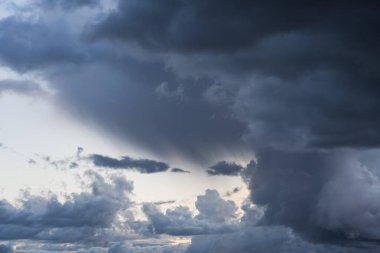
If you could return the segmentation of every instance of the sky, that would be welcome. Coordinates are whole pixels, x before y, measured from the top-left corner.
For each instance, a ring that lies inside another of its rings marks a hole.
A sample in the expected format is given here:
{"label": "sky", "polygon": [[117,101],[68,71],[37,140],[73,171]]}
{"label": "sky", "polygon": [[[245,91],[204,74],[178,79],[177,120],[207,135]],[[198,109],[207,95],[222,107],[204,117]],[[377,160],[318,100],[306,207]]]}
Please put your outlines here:
{"label": "sky", "polygon": [[380,74],[380,29],[379,4],[375,1],[168,0],[0,0],[0,253],[41,253],[56,252],[79,253],[353,253],[380,252]]}

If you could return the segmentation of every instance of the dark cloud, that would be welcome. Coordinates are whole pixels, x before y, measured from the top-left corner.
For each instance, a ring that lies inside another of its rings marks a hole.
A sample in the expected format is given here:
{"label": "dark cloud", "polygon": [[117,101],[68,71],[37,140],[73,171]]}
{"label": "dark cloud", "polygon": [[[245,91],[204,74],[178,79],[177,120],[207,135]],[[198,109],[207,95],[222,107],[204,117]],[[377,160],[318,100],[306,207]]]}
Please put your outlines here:
{"label": "dark cloud", "polygon": [[283,225],[291,227],[310,239],[319,240],[328,240],[334,242],[354,240],[379,240],[380,236],[376,228],[379,224],[380,205],[375,196],[379,194],[380,180],[366,165],[360,162],[361,153],[350,151],[320,152],[289,152],[269,150],[259,153],[258,163],[252,162],[248,165],[247,172],[250,184],[252,202],[265,208],[264,216],[258,224],[267,225]]}
{"label": "dark cloud", "polygon": [[321,16],[321,12],[328,10],[328,6],[321,3],[306,4],[299,0],[294,5],[283,3],[279,4],[273,1],[251,1],[243,0],[233,4],[227,1],[194,1],[190,3],[172,0],[166,0],[159,3],[151,1],[141,1],[133,0],[119,2],[119,8],[102,22],[94,28],[93,34],[94,38],[103,38],[121,41],[131,41],[149,49],[162,51],[193,52],[232,52],[251,47],[255,42],[268,35],[290,31],[303,28],[310,24]]}
{"label": "dark cloud", "polygon": [[190,173],[192,172],[183,169],[177,168],[173,168],[172,167],[171,172],[176,173]]}
{"label": "dark cloud", "polygon": [[[296,146],[325,148],[336,147],[376,147],[379,143],[377,114],[379,90],[375,86],[379,79],[377,72],[378,32],[379,19],[376,10],[379,4],[368,1],[349,3],[341,1],[306,4],[301,1],[279,3],[275,1],[241,1],[233,5],[227,1],[195,1],[188,3],[168,0],[158,3],[131,0],[120,2],[118,8],[100,22],[90,25],[87,32],[95,40],[120,41],[115,48],[123,52],[117,57],[109,45],[105,58],[96,58],[109,68],[122,69],[125,75],[119,73],[111,80],[103,80],[92,73],[85,74],[87,68],[75,76],[64,71],[50,77],[62,96],[80,112],[97,119],[109,128],[113,127],[134,137],[142,145],[163,153],[174,147],[193,158],[200,158],[199,148],[209,150],[220,145],[238,144],[247,126],[251,132],[243,138],[254,145],[284,146],[288,148]],[[87,51],[74,34],[66,34],[68,29],[53,29],[42,22],[32,24],[13,17],[1,20],[3,49],[0,54],[3,61],[16,69],[23,70],[63,63],[83,62],[88,54],[96,55],[95,51]],[[186,103],[156,98],[157,89],[163,94],[178,93],[178,89],[167,89],[172,82],[183,93],[188,93],[198,89],[198,97],[191,95]],[[227,104],[227,108],[214,108],[198,98],[206,91],[208,96]],[[128,58],[129,50],[123,51],[123,45],[141,47],[143,60]],[[101,75],[109,77],[114,74],[104,66]],[[195,80],[180,80],[184,76],[198,78]],[[191,122],[203,122],[202,127],[198,128]],[[171,147],[162,148],[161,144],[167,142]],[[199,83],[201,87],[196,89],[194,83]],[[86,46],[94,49],[94,44]]]}
{"label": "dark cloud", "polygon": [[14,252],[14,250],[12,246],[2,244],[1,246],[0,244],[0,253],[10,253]]}
{"label": "dark cloud", "polygon": [[[117,136],[166,158],[176,155],[198,162],[210,163],[210,157],[217,156],[228,148],[232,150],[242,145],[241,135],[247,127],[232,118],[231,113],[206,101],[203,94],[206,87],[215,81],[207,78],[180,78],[157,59],[142,59],[134,57],[123,45],[110,45],[106,43],[97,43],[87,44],[77,33],[85,22],[77,18],[73,21],[67,20],[62,15],[57,21],[46,19],[30,20],[13,16],[0,21],[0,42],[3,46],[0,50],[0,62],[20,72],[37,72],[50,84],[60,101],[60,105],[82,120],[90,120],[111,131]],[[81,25],[72,26],[77,19]],[[85,18],[90,15],[83,10]]]}
{"label": "dark cloud", "polygon": [[53,67],[57,64],[77,64],[84,61],[86,56],[79,43],[78,39],[69,34],[66,26],[62,23],[55,23],[54,28],[50,27],[54,24],[46,24],[42,22],[29,22],[13,16],[0,20],[0,42],[2,46],[0,50],[0,61],[4,64],[17,70],[23,72],[35,69],[43,69]]}
{"label": "dark cloud", "polygon": [[198,162],[210,163],[211,158],[228,149],[233,149],[242,144],[241,136],[245,129],[242,124],[232,119],[231,115],[218,106],[211,105],[204,99],[203,94],[205,80],[182,80],[187,99],[181,100],[163,97],[155,91],[157,86],[164,81],[177,84],[177,78],[160,63],[154,62],[141,62],[126,57],[108,65],[101,64],[87,65],[80,70],[76,68],[68,69],[62,73],[55,73],[51,77],[51,81],[56,89],[60,90],[60,96],[66,108],[82,119],[87,119],[96,122],[119,137],[152,152],[156,155],[169,160],[173,156],[182,157],[193,162]]}
{"label": "dark cloud", "polygon": [[236,176],[239,175],[239,174],[243,168],[243,167],[235,163],[230,163],[225,161],[221,161],[216,164],[210,167],[207,171],[208,174],[213,176],[218,175]]}
{"label": "dark cloud", "polygon": [[116,169],[132,169],[137,171],[141,173],[145,173],[147,174],[167,171],[169,169],[169,165],[163,162],[147,159],[135,159],[125,156],[121,159],[117,159],[97,154],[93,154],[88,158],[93,162],[95,166],[111,168]]}
{"label": "dark cloud", "polygon": [[[104,40],[137,47],[144,52],[162,60],[168,68],[181,77],[209,78],[213,81],[205,83],[204,96],[213,104],[220,105],[248,128],[248,132],[241,131],[240,135],[257,153],[257,166],[253,161],[245,172],[250,183],[252,202],[266,208],[261,223],[267,225],[286,225],[315,239],[343,240],[362,239],[379,240],[375,227],[378,223],[378,205],[376,199],[379,184],[377,174],[356,160],[348,158],[356,152],[335,149],[372,149],[380,146],[378,111],[380,107],[378,85],[380,77],[377,71],[380,65],[379,59],[380,19],[376,12],[380,6],[376,3],[369,1],[350,3],[343,1],[306,3],[302,1],[239,1],[233,4],[228,1],[203,1],[181,2],[168,0],[158,3],[131,0],[118,3],[119,7],[105,19],[88,30],[88,34],[95,40]],[[357,190],[344,195],[345,185],[350,185]],[[355,197],[358,191],[364,197]]]}
{"label": "dark cloud", "polygon": [[342,1],[328,3],[324,1],[306,4],[302,1],[285,2],[269,1],[241,1],[237,4],[226,1],[194,1],[190,3],[167,0],[159,3],[153,3],[149,1],[121,1],[118,9],[97,25],[91,31],[94,37],[136,45],[148,51],[153,51],[163,55],[167,65],[180,75],[197,76],[213,76],[219,82],[235,86],[232,96],[231,106],[241,120],[251,127],[251,142],[268,145],[300,145],[326,148],[333,147],[369,147],[378,146],[380,139],[376,130],[379,126],[376,115],[379,106],[377,98],[380,91],[377,87],[379,76],[376,71],[379,61],[375,55],[379,52],[379,35],[377,31],[380,21],[376,11],[378,4],[368,1],[349,3]]}

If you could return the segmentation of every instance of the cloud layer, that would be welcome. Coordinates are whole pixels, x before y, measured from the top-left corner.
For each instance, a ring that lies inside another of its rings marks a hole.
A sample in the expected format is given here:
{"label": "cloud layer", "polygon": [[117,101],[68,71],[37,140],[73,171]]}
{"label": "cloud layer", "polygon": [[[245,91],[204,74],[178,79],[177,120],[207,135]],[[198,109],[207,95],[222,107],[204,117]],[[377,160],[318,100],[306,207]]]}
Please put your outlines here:
{"label": "cloud layer", "polygon": [[[89,252],[208,252],[357,252],[376,252],[380,238],[380,185],[379,152],[380,142],[379,99],[380,5],[373,1],[348,2],[344,1],[306,1],[240,0],[234,2],[223,0],[162,1],[142,0],[119,1],[116,6],[106,8],[97,1],[35,1],[33,7],[17,9],[19,13],[0,20],[0,63],[20,73],[38,73],[56,92],[55,98],[60,106],[80,119],[95,122],[122,140],[152,152],[166,162],[171,158],[209,167],[206,172],[210,175],[242,175],[250,190],[250,198],[242,208],[244,218],[238,219],[234,202],[223,200],[216,191],[209,190],[195,201],[198,214],[193,214],[188,207],[179,206],[163,211],[150,202],[142,206],[148,221],[138,222],[124,212],[125,223],[113,224],[123,211],[129,210],[132,184],[121,177],[113,178],[110,183],[96,173],[90,191],[71,195],[60,202],[57,196],[47,198],[27,196],[19,208],[5,200],[0,202],[0,240],[26,239],[59,242],[92,242],[95,246],[101,237],[105,245],[85,249]],[[148,159],[116,158],[95,154],[90,157],[95,166],[116,169],[133,169],[143,173],[153,173],[170,170],[167,163]],[[141,236],[194,236],[189,247],[138,246],[122,241],[132,233]],[[26,94],[37,92],[39,88],[32,83],[0,80],[0,93],[11,91]],[[247,152],[256,154],[246,168],[224,160]],[[172,172],[186,172],[173,167]],[[4,244],[0,250],[11,250]]]}

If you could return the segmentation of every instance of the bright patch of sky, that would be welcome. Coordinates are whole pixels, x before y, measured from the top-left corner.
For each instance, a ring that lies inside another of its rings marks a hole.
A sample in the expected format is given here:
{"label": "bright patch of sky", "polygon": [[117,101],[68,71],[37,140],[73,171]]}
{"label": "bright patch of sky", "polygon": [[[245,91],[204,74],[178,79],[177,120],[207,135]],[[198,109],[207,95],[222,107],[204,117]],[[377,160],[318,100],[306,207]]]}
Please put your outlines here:
{"label": "bright patch of sky", "polygon": [[[77,147],[83,147],[84,154],[99,153],[117,157],[125,155],[138,158],[160,159],[145,151],[120,141],[111,135],[105,133],[88,122],[80,122],[66,114],[54,103],[54,92],[48,89],[48,85],[35,74],[20,75],[6,68],[0,68],[0,80],[17,80],[32,81],[41,85],[46,94],[38,95],[19,94],[11,91],[6,91],[0,94],[0,142],[2,146],[0,150],[1,158],[1,169],[2,176],[0,180],[2,196],[8,198],[17,198],[20,189],[28,189],[33,192],[49,191],[58,192],[69,192],[81,190],[78,180],[78,173],[93,166],[87,162],[80,163],[79,168],[67,169],[56,168],[51,162],[69,160],[76,157]],[[132,172],[124,172],[127,178],[134,182],[136,202],[149,202],[175,200],[184,205],[192,205],[197,195],[201,194],[208,188],[217,189],[222,194],[236,187],[245,187],[240,177],[209,177],[205,175],[205,169],[201,170],[193,165],[173,159],[176,163],[170,165],[192,171],[192,173],[158,173],[149,175]],[[242,191],[229,197],[240,203],[246,197],[247,191]]]}

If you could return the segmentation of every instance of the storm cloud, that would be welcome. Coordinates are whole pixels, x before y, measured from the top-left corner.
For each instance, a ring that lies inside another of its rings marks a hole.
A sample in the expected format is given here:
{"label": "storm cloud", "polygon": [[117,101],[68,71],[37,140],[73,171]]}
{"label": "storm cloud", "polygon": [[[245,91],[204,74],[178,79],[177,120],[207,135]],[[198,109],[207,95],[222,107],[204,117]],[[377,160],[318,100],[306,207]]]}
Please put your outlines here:
{"label": "storm cloud", "polygon": [[[203,76],[212,76],[227,94],[232,91],[232,97],[227,100],[239,119],[247,123],[250,129],[250,141],[259,145],[278,145],[318,147],[369,147],[378,146],[380,140],[376,130],[379,126],[376,115],[379,106],[377,98],[379,91],[376,84],[380,80],[376,70],[379,65],[377,54],[379,36],[376,30],[380,23],[376,10],[377,3],[366,1],[348,4],[338,0],[333,3],[321,2],[305,3],[301,1],[279,3],[275,1],[242,1],[232,3],[228,1],[194,1],[190,3],[167,0],[159,3],[148,1],[124,1],[119,3],[119,8],[91,30],[93,38],[135,44],[148,52],[152,51],[165,56],[165,63],[179,75],[196,77]],[[345,125],[344,130],[340,129],[341,124]]]}
{"label": "storm cloud", "polygon": [[361,161],[365,153],[349,151],[321,152],[290,152],[270,150],[259,154],[259,159],[257,163],[253,161],[249,164],[246,170],[251,192],[251,201],[257,205],[265,208],[264,215],[258,224],[265,225],[282,225],[289,226],[309,239],[336,242],[353,239],[358,240],[379,240],[378,228],[379,222],[378,216],[380,212],[379,204],[375,196],[379,195],[380,183],[376,170]]}
{"label": "storm cloud", "polygon": [[[190,3],[167,0],[159,3],[147,1],[128,1],[119,3],[119,8],[87,32],[94,41],[107,41],[118,44],[134,45],[147,54],[152,54],[163,61],[169,69],[182,78],[209,78],[214,81],[204,85],[204,96],[211,104],[222,105],[225,110],[233,114],[233,119],[245,125],[247,131],[240,132],[241,138],[257,152],[257,166],[247,178],[252,191],[251,196],[252,202],[266,208],[262,224],[290,226],[297,231],[318,239],[353,238],[377,239],[377,217],[377,203],[370,200],[379,193],[376,172],[348,158],[352,151],[343,149],[370,149],[380,147],[380,136],[377,130],[380,126],[377,115],[380,107],[378,83],[380,78],[376,70],[379,66],[379,32],[380,20],[377,14],[378,4],[367,1],[348,3],[342,1],[305,3],[301,1],[279,3],[274,1],[242,1],[231,3],[227,1],[194,1]],[[368,197],[360,204],[354,194],[334,202],[343,192],[343,181],[348,181],[363,194]],[[345,219],[354,213],[357,219]],[[347,210],[354,212],[348,215]],[[215,168],[212,173],[217,174]]]}
{"label": "storm cloud", "polygon": [[[244,222],[251,227],[242,229],[227,223],[235,219],[236,205],[220,198],[219,193],[209,190],[196,201],[197,215],[193,215],[189,208],[181,206],[163,212],[153,204],[145,204],[142,209],[148,219],[150,232],[154,234],[189,235],[230,232],[230,234],[194,238],[187,252],[277,252],[302,252],[306,250],[341,252],[339,245],[375,243],[380,239],[380,193],[379,166],[380,130],[379,109],[380,29],[379,3],[372,1],[318,1],[206,0],[179,1],[175,0],[121,0],[114,8],[93,10],[95,14],[74,28],[64,17],[55,23],[48,19],[30,19],[19,16],[0,19],[0,59],[2,64],[20,73],[38,72],[57,93],[59,104],[78,118],[96,123],[127,143],[139,146],[168,161],[173,157],[199,165],[216,164],[205,171],[210,175],[242,175],[250,190],[250,205],[244,205]],[[57,239],[66,220],[72,230],[66,236],[75,236],[74,230],[77,226],[91,234],[94,227],[109,227],[122,205],[115,196],[99,197],[95,192],[76,195],[63,204],[53,198],[43,201],[48,208],[41,214],[35,214],[26,207],[21,212],[8,202],[1,202],[1,215],[7,223],[0,225],[0,233],[9,238],[47,238],[52,235],[42,228],[50,223]],[[95,166],[117,169],[134,169],[143,173],[167,171],[170,165],[159,161],[126,157],[118,159],[95,154],[91,158]],[[51,7],[44,1],[43,9],[60,9],[67,12],[97,5],[94,1],[53,1]],[[225,156],[243,153],[248,150],[255,155],[245,169],[234,163],[223,162]],[[101,213],[67,220],[73,214],[93,206]],[[116,244],[108,252],[122,252],[130,250],[130,244]],[[27,84],[11,87],[20,92],[33,90]],[[0,90],[10,90],[9,84],[2,83]],[[314,241],[336,245],[313,245]],[[372,244],[369,248],[363,247],[364,251],[372,251]],[[362,252],[356,247],[352,252]],[[172,172],[184,172],[174,168]]]}

